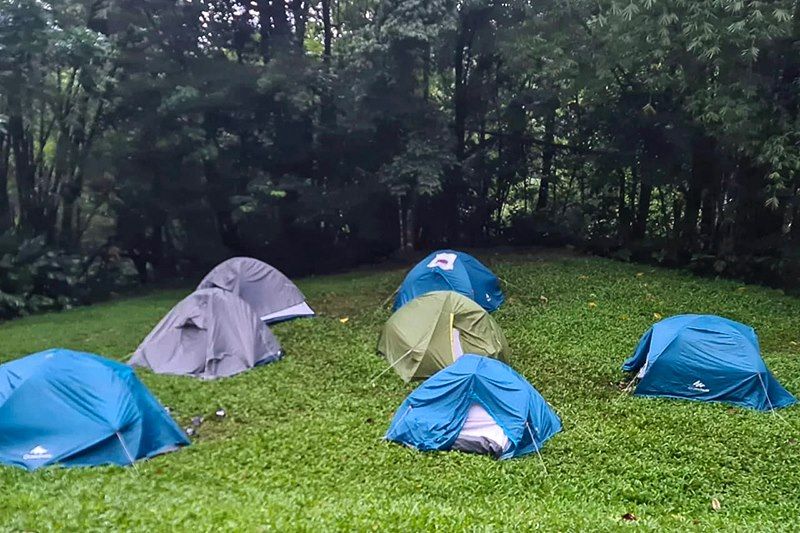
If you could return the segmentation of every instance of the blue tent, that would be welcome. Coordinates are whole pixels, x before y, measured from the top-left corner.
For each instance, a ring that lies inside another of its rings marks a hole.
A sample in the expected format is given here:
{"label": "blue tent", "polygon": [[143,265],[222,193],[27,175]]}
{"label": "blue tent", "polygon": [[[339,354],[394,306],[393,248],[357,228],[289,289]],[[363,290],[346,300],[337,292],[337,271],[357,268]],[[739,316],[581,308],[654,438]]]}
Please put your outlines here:
{"label": "blue tent", "polygon": [[106,464],[128,465],[138,459],[150,457],[189,444],[187,437],[129,367],[91,354],[62,349],[51,349],[0,365],[0,463],[33,470],[52,464],[68,466],[90,466]]}
{"label": "blue tent", "polygon": [[[538,451],[549,438],[561,430],[561,421],[538,392],[520,375],[507,365],[495,359],[469,354],[461,357],[454,363],[434,374],[409,395],[396,412],[385,438],[423,451],[455,449],[491,453],[502,459],[516,457]],[[464,435],[468,420],[476,406],[492,418],[487,422],[478,420],[470,434]],[[487,443],[493,432],[487,426],[496,424],[500,438],[492,437],[493,443]],[[502,439],[505,445],[499,449],[488,444],[494,444]]]}
{"label": "blue tent", "polygon": [[757,335],[752,328],[737,322],[716,316],[687,314],[671,317],[653,325],[641,339],[634,354],[623,365],[623,371],[638,372],[639,381],[634,394],[645,396],[659,396],[704,401],[719,401],[763,411],[789,406],[795,403],[795,398],[783,388],[769,371],[761,357]]}
{"label": "blue tent", "polygon": [[443,290],[454,291],[468,297],[476,302],[489,312],[493,312],[503,304],[504,298],[498,278],[486,267],[475,258],[466,253],[450,250],[439,250],[426,257],[410,271],[399,288],[394,304],[394,311],[415,298],[430,292]]}

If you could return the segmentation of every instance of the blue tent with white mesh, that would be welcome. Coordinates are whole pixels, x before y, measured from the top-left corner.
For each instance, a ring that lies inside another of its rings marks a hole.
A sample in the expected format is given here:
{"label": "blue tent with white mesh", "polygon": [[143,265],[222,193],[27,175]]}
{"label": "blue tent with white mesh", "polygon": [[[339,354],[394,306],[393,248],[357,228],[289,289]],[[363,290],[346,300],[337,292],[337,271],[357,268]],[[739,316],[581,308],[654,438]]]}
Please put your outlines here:
{"label": "blue tent with white mesh", "polygon": [[623,363],[623,370],[637,373],[636,395],[676,398],[703,401],[724,402],[761,411],[777,409],[794,404],[796,399],[781,386],[766,366],[761,356],[758,338],[754,330],[748,326],[719,316],[686,314],[668,318],[653,325],[641,339],[633,355]]}
{"label": "blue tent with white mesh", "polygon": [[55,464],[65,466],[128,465],[138,460],[174,450],[190,443],[184,433],[128,366],[91,354],[62,349],[51,349],[0,365],[0,463],[32,470]]}
{"label": "blue tent with white mesh", "polygon": [[452,250],[439,250],[431,254],[421,261],[409,272],[399,288],[394,303],[394,311],[415,298],[434,291],[454,291],[472,299],[488,312],[493,312],[501,306],[505,298],[500,286],[500,280],[477,259],[466,253]]}
{"label": "blue tent with white mesh", "polygon": [[478,355],[468,354],[460,357],[452,364],[430,377],[407,397],[395,414],[385,438],[422,451],[451,450],[488,454],[501,459],[512,458],[539,451],[546,441],[561,430],[561,421],[543,398],[527,380],[503,362]]}

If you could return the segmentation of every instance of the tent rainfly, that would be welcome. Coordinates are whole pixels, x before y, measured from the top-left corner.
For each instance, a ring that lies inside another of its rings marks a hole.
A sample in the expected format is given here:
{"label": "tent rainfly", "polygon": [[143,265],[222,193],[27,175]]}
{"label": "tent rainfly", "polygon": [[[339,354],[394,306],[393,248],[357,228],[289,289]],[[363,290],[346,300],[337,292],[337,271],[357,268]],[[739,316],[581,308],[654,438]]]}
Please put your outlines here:
{"label": "tent rainfly", "polygon": [[302,292],[279,270],[259,260],[247,257],[235,257],[221,263],[211,270],[199,284],[197,289],[218,288],[233,293],[240,297],[252,307],[259,318],[268,324],[289,320],[294,318],[314,316],[314,312],[308,305]]}
{"label": "tent rainfly", "polygon": [[187,437],[129,367],[96,355],[63,349],[51,349],[0,365],[0,463],[32,470],[55,464],[70,467],[110,464],[128,465],[137,460],[168,452],[189,444]]}
{"label": "tent rainfly", "polygon": [[637,383],[635,394],[645,396],[658,396],[703,401],[724,402],[757,410],[771,410],[795,404],[795,398],[782,387],[767,368],[761,357],[757,335],[751,327],[719,316],[686,314],[671,317],[654,324],[643,336],[634,353],[623,365],[623,371],[636,372]]}
{"label": "tent rainfly", "polygon": [[507,341],[500,327],[488,313],[472,300],[452,291],[434,291],[414,299],[393,314],[386,323],[379,340],[378,350],[387,360],[392,368],[407,382],[413,379],[424,379],[452,363],[464,353],[471,353],[505,360],[509,353]]}
{"label": "tent rainfly", "polygon": [[422,451],[451,450],[488,454],[501,459],[512,458],[539,451],[546,441],[561,430],[561,421],[538,392],[519,374],[502,362],[481,356],[466,354],[453,364],[433,375],[409,395],[396,412],[385,438]]}
{"label": "tent rainfly", "polygon": [[399,288],[394,303],[394,311],[416,298],[433,291],[454,291],[475,301],[488,312],[493,312],[503,304],[504,298],[498,278],[485,266],[469,254],[452,250],[441,250],[432,253],[415,266],[408,274]]}
{"label": "tent rainfly", "polygon": [[282,356],[280,345],[267,326],[261,322],[248,304],[236,295],[219,289],[204,289],[196,291],[177,304],[148,335],[137,349],[130,361],[131,365],[148,368],[157,373],[185,375],[207,379],[230,376],[278,359]]}

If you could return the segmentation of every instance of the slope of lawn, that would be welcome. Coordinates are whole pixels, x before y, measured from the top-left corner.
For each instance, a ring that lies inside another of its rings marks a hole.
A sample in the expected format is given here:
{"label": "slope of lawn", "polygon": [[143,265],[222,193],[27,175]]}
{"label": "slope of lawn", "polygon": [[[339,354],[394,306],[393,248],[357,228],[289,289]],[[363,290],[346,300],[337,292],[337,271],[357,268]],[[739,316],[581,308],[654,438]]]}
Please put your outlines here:
{"label": "slope of lawn", "polygon": [[[770,289],[698,278],[682,273],[597,259],[537,252],[477,255],[505,280],[508,301],[495,315],[512,345],[512,364],[557,408],[566,429],[544,445],[543,455],[499,462],[485,457],[454,453],[422,454],[381,440],[392,413],[411,389],[390,372],[371,385],[369,379],[386,367],[374,354],[378,332],[390,313],[379,306],[403,277],[403,270],[370,270],[300,280],[299,284],[321,317],[280,324],[274,328],[288,355],[284,360],[229,379],[213,382],[138,373],[184,427],[195,414],[207,417],[191,447],[127,468],[47,469],[33,473],[0,466],[0,530],[92,530],[373,530],[474,529],[613,530],[633,527],[652,530],[797,530],[800,525],[800,405],[781,411],[780,416],[717,405],[621,396],[619,367],[646,328],[659,317],[684,312],[717,313],[751,324],[758,331],[767,364],[787,389],[800,394],[800,300]],[[31,317],[0,325],[0,362],[56,345],[122,359],[186,291],[164,291],[56,314]],[[227,409],[228,417],[217,421],[213,414],[220,407]]]}

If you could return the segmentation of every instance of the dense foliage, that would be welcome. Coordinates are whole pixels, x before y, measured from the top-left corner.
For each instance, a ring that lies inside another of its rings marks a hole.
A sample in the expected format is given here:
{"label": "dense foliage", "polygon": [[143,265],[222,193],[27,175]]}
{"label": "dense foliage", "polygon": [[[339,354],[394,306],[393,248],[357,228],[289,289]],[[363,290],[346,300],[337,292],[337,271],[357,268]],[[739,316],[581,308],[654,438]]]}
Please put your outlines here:
{"label": "dense foliage", "polygon": [[167,277],[204,267],[231,253],[257,256],[295,272],[318,272],[382,257],[399,248],[498,243],[573,242],[619,257],[693,266],[706,271],[789,284],[800,270],[800,127],[800,3],[795,0],[465,0],[252,0],[0,0],[0,228],[23,238],[42,236],[50,246],[88,255],[114,250],[134,263],[142,279]]}

